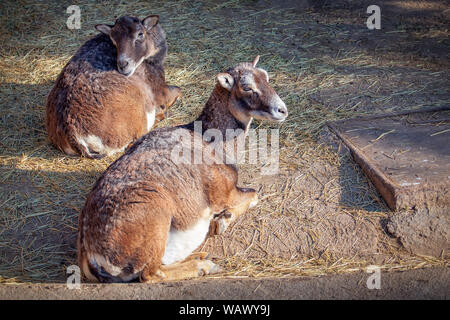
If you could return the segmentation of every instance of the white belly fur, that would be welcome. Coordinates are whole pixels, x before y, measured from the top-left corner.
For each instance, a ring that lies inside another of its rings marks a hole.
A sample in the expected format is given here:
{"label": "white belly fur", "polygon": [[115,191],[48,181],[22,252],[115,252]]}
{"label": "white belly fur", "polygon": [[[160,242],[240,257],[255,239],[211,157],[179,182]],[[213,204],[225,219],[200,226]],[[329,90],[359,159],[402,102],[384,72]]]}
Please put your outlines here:
{"label": "white belly fur", "polygon": [[102,139],[94,135],[88,135],[86,136],[82,136],[76,137],[78,143],[85,147],[87,153],[92,156],[93,155],[89,152],[92,151],[96,152],[100,154],[111,155],[118,152],[122,152],[125,149],[126,145],[122,147],[117,149],[111,148],[103,144]]}
{"label": "white belly fur", "polygon": [[153,110],[149,112],[146,112],[147,124],[147,131],[150,131],[153,126],[155,122],[155,120],[156,110]]}
{"label": "white belly fur", "polygon": [[191,254],[205,239],[209,230],[210,221],[210,217],[204,217],[199,220],[194,226],[187,230],[177,230],[171,229],[169,233],[166,245],[165,253],[162,259],[162,264],[166,265],[174,263],[183,260]]}

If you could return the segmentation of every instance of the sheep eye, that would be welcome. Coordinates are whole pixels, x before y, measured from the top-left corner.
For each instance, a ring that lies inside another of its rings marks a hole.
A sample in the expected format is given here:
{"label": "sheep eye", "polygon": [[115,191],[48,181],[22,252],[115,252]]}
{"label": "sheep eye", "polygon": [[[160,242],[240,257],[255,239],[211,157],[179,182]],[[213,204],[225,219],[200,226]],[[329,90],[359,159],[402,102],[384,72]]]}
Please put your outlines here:
{"label": "sheep eye", "polygon": [[144,36],[145,35],[141,32],[139,32],[137,36],[137,39],[142,40]]}
{"label": "sheep eye", "polygon": [[247,92],[252,91],[252,89],[248,87],[244,87],[243,90]]}

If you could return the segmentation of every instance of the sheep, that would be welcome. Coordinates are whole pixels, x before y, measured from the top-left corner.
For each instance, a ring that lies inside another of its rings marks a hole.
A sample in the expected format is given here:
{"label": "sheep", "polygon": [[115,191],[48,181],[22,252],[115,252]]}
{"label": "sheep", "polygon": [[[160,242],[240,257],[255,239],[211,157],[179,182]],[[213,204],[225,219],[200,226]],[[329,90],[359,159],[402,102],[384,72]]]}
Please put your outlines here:
{"label": "sheep", "polygon": [[167,51],[164,29],[159,24],[159,16],[151,15],[142,20],[134,17],[125,16],[117,19],[113,26],[102,24],[94,26],[101,33],[84,43],[70,60],[59,75],[48,97],[46,107],[46,128],[51,142],[63,152],[69,155],[80,155],[91,158],[100,158],[122,151],[130,144],[149,131],[157,121],[164,119],[164,113],[179,97],[181,93],[180,87],[166,85],[163,65]]}
{"label": "sheep", "polygon": [[[86,278],[93,281],[108,282],[127,282],[139,279],[142,283],[185,279],[218,272],[220,268],[207,258],[207,253],[199,252],[191,254],[208,236],[223,233],[231,222],[257,203],[259,197],[254,189],[237,187],[238,173],[236,165],[215,161],[213,152],[207,151],[212,142],[202,136],[209,130],[224,133],[228,130],[236,130],[241,135],[245,135],[253,118],[284,122],[287,116],[287,107],[268,83],[268,73],[264,70],[256,67],[259,56],[251,63],[241,63],[223,73],[217,74],[217,83],[201,114],[196,121],[184,125],[157,129],[143,136],[109,167],[97,181],[88,196],[79,218],[78,249],[78,263]],[[200,163],[184,162],[174,156],[181,145],[192,152],[203,151],[203,159]],[[202,130],[194,130],[199,120],[202,125]],[[224,143],[234,143],[238,136]]]}

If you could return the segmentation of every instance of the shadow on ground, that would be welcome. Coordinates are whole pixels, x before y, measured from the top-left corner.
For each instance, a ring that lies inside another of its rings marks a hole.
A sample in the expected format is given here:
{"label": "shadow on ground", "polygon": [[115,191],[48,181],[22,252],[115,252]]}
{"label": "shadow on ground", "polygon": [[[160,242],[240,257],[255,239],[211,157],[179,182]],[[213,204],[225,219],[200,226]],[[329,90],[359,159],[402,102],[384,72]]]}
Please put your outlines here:
{"label": "shadow on ground", "polygon": [[78,225],[78,216],[86,197],[92,185],[101,172],[57,172],[41,170],[25,170],[7,166],[0,166],[0,223],[2,227],[0,231],[0,273],[2,277],[8,277],[34,281],[54,281],[63,277],[67,266],[76,264],[76,241]]}

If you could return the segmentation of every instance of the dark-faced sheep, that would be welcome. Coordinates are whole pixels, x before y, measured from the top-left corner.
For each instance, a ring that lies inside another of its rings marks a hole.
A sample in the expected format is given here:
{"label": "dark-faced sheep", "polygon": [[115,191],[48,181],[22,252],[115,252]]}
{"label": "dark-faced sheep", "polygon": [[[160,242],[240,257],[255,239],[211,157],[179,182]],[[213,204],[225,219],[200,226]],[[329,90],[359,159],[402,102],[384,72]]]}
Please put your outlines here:
{"label": "dark-faced sheep", "polygon": [[[231,222],[257,202],[256,190],[237,187],[238,175],[236,165],[216,161],[215,154],[208,151],[211,142],[202,138],[210,129],[220,134],[232,129],[240,134],[222,144],[233,143],[241,135],[245,135],[253,118],[282,121],[287,117],[287,107],[269,84],[267,71],[255,67],[257,59],[251,63],[242,63],[237,66],[217,75],[217,83],[197,122],[201,120],[202,130],[195,130],[196,122],[181,126],[154,130],[142,137],[99,178],[89,195],[79,218],[78,253],[79,265],[87,279],[104,282],[126,282],[137,278],[145,282],[182,279],[217,272],[219,268],[202,253],[191,254],[209,235],[223,232]],[[204,157],[199,163],[179,161],[175,152],[181,145],[189,154],[199,151]]]}
{"label": "dark-faced sheep", "polygon": [[99,158],[123,150],[131,143],[149,131],[158,120],[163,120],[165,111],[180,97],[180,88],[166,85],[163,65],[167,50],[165,34],[159,23],[159,16],[151,15],[142,20],[133,17],[125,16],[118,19],[113,26],[105,25],[95,25],[101,33],[85,43],[64,67],[48,97],[46,109],[46,126],[51,142],[59,149],[69,155],[81,155],[92,158]]}

